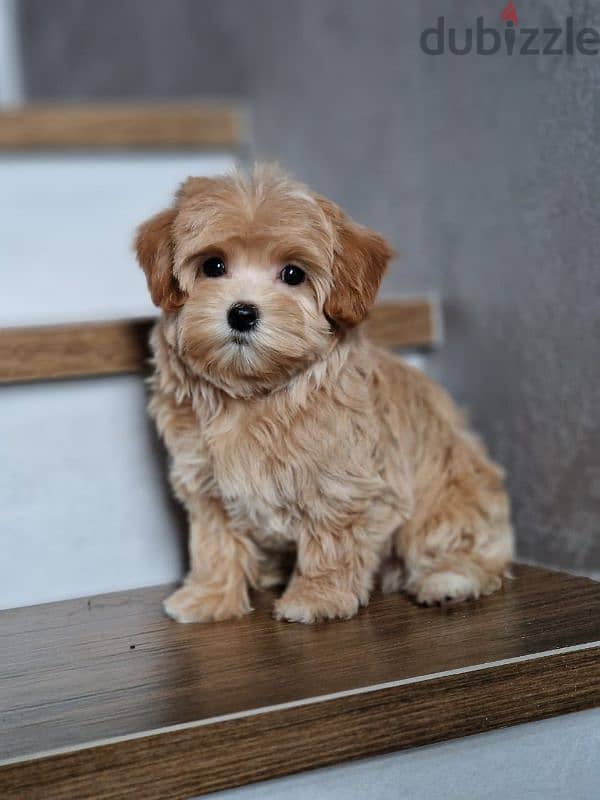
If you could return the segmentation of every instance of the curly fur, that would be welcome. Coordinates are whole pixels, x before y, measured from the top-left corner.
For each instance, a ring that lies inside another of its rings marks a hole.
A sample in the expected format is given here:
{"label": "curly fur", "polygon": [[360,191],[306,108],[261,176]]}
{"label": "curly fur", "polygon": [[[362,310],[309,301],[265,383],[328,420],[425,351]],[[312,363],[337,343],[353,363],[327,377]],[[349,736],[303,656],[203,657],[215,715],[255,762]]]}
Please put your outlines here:
{"label": "curly fur", "polygon": [[[444,391],[395,356],[368,343],[361,328],[392,252],[382,237],[350,220],[339,208],[273,168],[258,167],[249,178],[239,173],[218,178],[191,178],[179,189],[172,207],[140,226],[135,246],[154,301],[164,310],[151,339],[154,358],[150,411],[169,452],[171,486],[189,514],[191,569],[183,584],[165,603],[167,613],[180,622],[205,622],[241,616],[252,610],[249,590],[274,585],[287,586],[273,609],[277,619],[305,622],[353,616],[366,603],[377,580],[385,592],[403,589],[424,604],[485,595],[499,588],[512,556],[513,538],[503,476]],[[240,343],[225,321],[231,303],[252,302],[260,309],[259,325]],[[278,279],[282,267],[288,262],[303,266],[308,280],[292,288]],[[226,276],[205,278],[200,268],[205,258],[217,255],[227,264]]]}

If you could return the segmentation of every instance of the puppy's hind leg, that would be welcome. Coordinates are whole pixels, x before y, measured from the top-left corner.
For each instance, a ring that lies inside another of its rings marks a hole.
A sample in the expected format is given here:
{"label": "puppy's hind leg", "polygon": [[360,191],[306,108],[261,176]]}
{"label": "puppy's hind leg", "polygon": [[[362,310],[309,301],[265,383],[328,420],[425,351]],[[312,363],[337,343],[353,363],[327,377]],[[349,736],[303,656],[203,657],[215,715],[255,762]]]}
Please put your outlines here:
{"label": "puppy's hind leg", "polygon": [[417,515],[402,529],[401,544],[407,571],[405,590],[420,603],[428,605],[450,601],[464,600],[490,594],[500,588],[513,555],[513,535],[510,520],[508,499],[502,484],[500,471],[487,461],[473,463],[463,474],[450,474],[435,489],[435,495],[422,498]]}

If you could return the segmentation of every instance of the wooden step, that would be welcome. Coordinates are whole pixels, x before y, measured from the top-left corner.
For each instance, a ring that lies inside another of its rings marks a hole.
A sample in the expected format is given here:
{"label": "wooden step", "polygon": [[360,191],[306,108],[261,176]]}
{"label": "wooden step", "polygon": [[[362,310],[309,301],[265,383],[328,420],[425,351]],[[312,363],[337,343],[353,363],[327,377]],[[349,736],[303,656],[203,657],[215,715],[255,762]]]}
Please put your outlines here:
{"label": "wooden step", "polygon": [[163,586],[2,612],[0,618],[1,664],[0,697],[0,796],[4,798],[183,798],[341,761],[388,752],[589,708],[600,705],[600,583],[520,565],[504,590],[488,598],[444,608],[420,609],[402,595],[378,596],[352,621],[308,626],[274,622],[270,615],[272,595],[258,595],[255,613],[243,620],[215,625],[179,625],[164,617],[160,604],[171,588]]}
{"label": "wooden step", "polygon": [[0,112],[0,150],[17,151],[70,150],[118,150],[235,149],[243,145],[247,137],[247,125],[245,115],[237,104],[219,102],[198,101],[192,102],[147,103],[41,104],[33,104]]}
{"label": "wooden step", "polygon": [[[67,325],[21,327],[0,329],[0,383],[4,383],[137,372],[144,370],[148,356],[147,341],[150,328],[156,318],[145,318],[94,323],[89,322]],[[368,335],[378,344],[389,347],[430,347],[439,343],[441,335],[438,306],[434,298],[406,298],[401,300],[382,302],[375,307],[367,324]]]}

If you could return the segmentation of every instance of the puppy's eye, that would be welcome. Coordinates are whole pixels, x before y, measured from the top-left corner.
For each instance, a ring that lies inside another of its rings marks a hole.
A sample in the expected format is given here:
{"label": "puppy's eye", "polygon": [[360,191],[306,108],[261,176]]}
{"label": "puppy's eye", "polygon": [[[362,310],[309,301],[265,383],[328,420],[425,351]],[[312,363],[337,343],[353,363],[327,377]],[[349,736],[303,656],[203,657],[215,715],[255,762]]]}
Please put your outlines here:
{"label": "puppy's eye", "polygon": [[300,284],[304,281],[306,276],[304,270],[297,266],[293,265],[285,265],[280,274],[281,280],[288,285],[295,286]]}
{"label": "puppy's eye", "polygon": [[220,277],[225,274],[226,270],[224,261],[218,257],[212,257],[205,260],[202,265],[202,271],[205,276],[213,278]]}

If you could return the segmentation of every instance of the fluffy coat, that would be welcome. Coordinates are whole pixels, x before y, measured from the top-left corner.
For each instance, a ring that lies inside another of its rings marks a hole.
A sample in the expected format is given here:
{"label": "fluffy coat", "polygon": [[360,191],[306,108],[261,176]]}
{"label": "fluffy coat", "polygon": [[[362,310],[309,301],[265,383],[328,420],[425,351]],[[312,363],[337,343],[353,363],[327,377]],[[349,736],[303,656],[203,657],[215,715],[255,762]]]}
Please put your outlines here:
{"label": "fluffy coat", "polygon": [[[174,491],[189,513],[191,567],[183,585],[164,603],[168,615],[181,622],[207,622],[241,616],[251,611],[250,589],[286,585],[274,608],[276,618],[302,622],[351,617],[366,603],[376,582],[386,591],[404,590],[424,604],[477,597],[498,590],[512,557],[513,536],[501,469],[490,460],[481,442],[471,433],[447,394],[423,375],[365,339],[361,326],[374,300],[392,251],[379,235],[355,223],[334,204],[272,168],[261,167],[248,178],[239,173],[219,178],[191,178],[179,189],[172,207],[140,226],[135,244],[154,302],[164,310],[151,338],[154,361],[150,410],[170,455],[170,478]],[[253,303],[261,315],[255,328],[242,335],[227,325],[227,311],[238,302]],[[300,265],[307,277],[300,285],[288,286],[280,278],[285,264]],[[217,278],[202,274],[202,264],[219,258],[225,273]]]}

